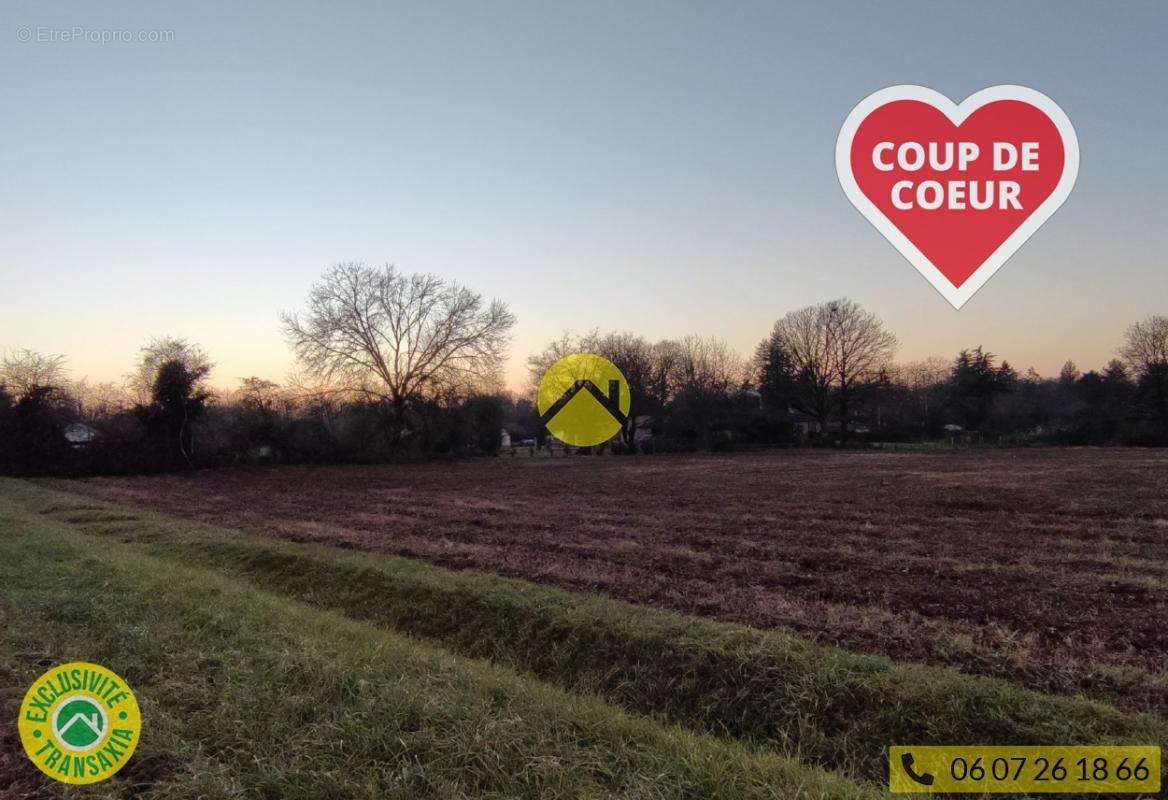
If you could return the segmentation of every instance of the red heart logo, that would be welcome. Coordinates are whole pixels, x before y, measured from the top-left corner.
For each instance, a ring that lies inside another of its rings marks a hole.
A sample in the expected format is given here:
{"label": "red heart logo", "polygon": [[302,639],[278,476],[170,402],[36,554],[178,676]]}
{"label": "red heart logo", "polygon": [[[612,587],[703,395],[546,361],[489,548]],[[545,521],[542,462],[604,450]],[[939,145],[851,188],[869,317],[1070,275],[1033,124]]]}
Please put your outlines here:
{"label": "red heart logo", "polygon": [[870,95],[851,112],[839,134],[836,156],[839,179],[850,200],[955,307],[960,308],[1068,197],[1077,176],[1079,158],[1077,140],[1069,119],[1053,101],[1040,93],[1021,86],[998,86],[985,89],[957,105],[935,91],[920,86],[894,86]]}

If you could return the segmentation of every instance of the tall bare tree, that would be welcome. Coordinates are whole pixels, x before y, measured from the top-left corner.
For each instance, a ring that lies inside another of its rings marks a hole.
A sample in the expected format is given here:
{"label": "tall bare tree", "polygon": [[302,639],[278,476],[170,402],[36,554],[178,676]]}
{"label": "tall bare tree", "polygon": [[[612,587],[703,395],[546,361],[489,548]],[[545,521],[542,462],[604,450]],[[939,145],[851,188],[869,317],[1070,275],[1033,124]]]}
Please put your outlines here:
{"label": "tall bare tree", "polygon": [[1127,331],[1121,355],[1131,366],[1137,380],[1141,395],[1154,411],[1165,428],[1165,434],[1168,435],[1168,316],[1153,315],[1132,325]]}
{"label": "tall bare tree", "polygon": [[782,354],[788,365],[806,410],[816,416],[825,427],[833,408],[838,407],[842,435],[847,438],[854,399],[860,388],[887,366],[898,345],[895,335],[885,329],[880,319],[850,299],[843,298],[789,312],[776,323],[770,337],[763,345],[764,351]]}
{"label": "tall bare tree", "polygon": [[516,319],[502,301],[485,301],[481,295],[458,284],[428,274],[402,274],[392,266],[370,267],[358,261],[334,265],[310,290],[305,312],[282,314],[285,336],[307,375],[342,391],[364,396],[387,405],[391,413],[392,437],[396,444],[403,434],[408,406],[414,401],[447,393],[453,388],[474,388],[497,380]]}
{"label": "tall bare tree", "polygon": [[827,302],[825,310],[827,336],[841,423],[841,435],[846,441],[849,431],[851,404],[860,388],[875,378],[880,371],[887,367],[898,345],[897,337],[885,329],[883,323],[874,313],[866,311],[856,302],[846,298]]}
{"label": "tall bare tree", "polygon": [[767,356],[777,356],[784,359],[794,381],[803,409],[817,418],[822,426],[826,427],[832,408],[832,394],[834,371],[825,307],[820,305],[807,307],[789,312],[776,322],[769,337],[760,348]]}
{"label": "tall bare tree", "polygon": [[661,416],[670,399],[673,386],[671,380],[676,371],[679,350],[676,343],[667,341],[652,343],[640,336],[627,332],[613,332],[600,337],[595,341],[593,351],[613,362],[627,379],[632,400],[630,412],[623,431],[624,443],[629,447],[635,443],[640,416]]}
{"label": "tall bare tree", "polygon": [[1159,367],[1168,366],[1168,316],[1154,315],[1135,323],[1128,328],[1125,335],[1125,342],[1119,354],[1130,364],[1138,377],[1145,375]]}

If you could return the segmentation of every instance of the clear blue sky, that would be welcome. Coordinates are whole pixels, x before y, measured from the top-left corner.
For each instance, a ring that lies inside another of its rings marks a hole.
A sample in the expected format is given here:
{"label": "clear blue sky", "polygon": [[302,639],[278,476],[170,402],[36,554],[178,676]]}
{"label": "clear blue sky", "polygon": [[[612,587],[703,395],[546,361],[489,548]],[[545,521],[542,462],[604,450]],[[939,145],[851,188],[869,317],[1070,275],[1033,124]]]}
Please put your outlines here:
{"label": "clear blue sky", "polygon": [[[0,345],[68,354],[74,376],[113,380],[129,370],[137,347],[150,335],[177,334],[201,342],[218,364],[217,384],[254,374],[279,380],[291,365],[276,315],[301,303],[311,282],[333,261],[359,259],[444,275],[510,302],[518,318],[510,376],[518,388],[525,356],[565,329],[632,329],[654,339],[696,333],[719,336],[746,353],[784,311],[845,293],[881,315],[902,340],[902,360],[979,345],[1049,374],[1069,357],[1085,368],[1106,362],[1132,319],[1168,311],[1164,194],[1168,175],[1168,5],[1161,3],[443,3],[156,3],[14,3],[0,11]],[[998,82],[1026,84],[1055,98],[1076,125],[1083,158],[1077,187],[1065,205],[962,311],[954,311],[846,201],[833,171],[834,137],[852,105],[877,88],[900,83],[921,83],[957,99]],[[36,41],[49,29],[173,31],[169,43]]]}

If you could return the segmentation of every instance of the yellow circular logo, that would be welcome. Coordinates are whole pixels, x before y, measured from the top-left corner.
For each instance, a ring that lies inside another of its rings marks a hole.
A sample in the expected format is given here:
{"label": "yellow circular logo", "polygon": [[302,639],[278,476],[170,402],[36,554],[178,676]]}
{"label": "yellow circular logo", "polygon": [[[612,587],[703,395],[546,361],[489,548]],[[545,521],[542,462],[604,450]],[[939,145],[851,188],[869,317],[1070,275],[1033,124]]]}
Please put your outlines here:
{"label": "yellow circular logo", "polygon": [[583,447],[601,444],[619,433],[627,419],[631,404],[631,397],[626,379],[616,366],[602,356],[580,353],[567,356],[551,366],[541,379],[537,399],[537,408],[541,419],[553,436],[569,445]]}
{"label": "yellow circular logo", "polygon": [[140,711],[134,694],[120,677],[102,666],[84,662],[73,662],[52,668],[35,681],[26,694],[19,710],[18,729],[26,754],[40,770],[53,779],[71,784],[89,784],[105,780],[117,772],[131,757],[138,743],[141,726]]}

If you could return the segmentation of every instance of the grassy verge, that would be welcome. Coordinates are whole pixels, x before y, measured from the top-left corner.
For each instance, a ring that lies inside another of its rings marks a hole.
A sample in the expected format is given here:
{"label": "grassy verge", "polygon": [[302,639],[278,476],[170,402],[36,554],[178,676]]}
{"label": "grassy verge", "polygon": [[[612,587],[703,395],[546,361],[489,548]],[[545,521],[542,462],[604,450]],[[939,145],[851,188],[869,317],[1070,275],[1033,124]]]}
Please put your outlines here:
{"label": "grassy verge", "polygon": [[[139,695],[146,727],[138,754],[114,780],[68,796],[200,798],[241,797],[280,798],[603,798],[859,798],[878,794],[872,789],[783,757],[628,715],[594,698],[570,694],[515,673],[279,596],[211,571],[156,558],[138,548],[88,535],[12,502],[12,484],[0,488],[0,602],[5,618],[0,653],[18,686],[25,686],[48,665],[76,659],[98,661],[124,676]],[[7,690],[3,715],[11,719],[18,691]]]}
{"label": "grassy verge", "polygon": [[865,778],[883,779],[886,773],[885,748],[890,743],[1027,743],[1168,742],[1168,727],[1160,717],[1125,713],[1091,700],[1043,695],[1002,681],[968,676],[951,669],[908,665],[813,644],[796,636],[756,630],[649,609],[603,598],[468,572],[454,572],[399,558],[280,542],[11,482],[2,491],[20,505],[86,533],[115,539],[154,556],[191,563],[246,578],[272,591],[437,642],[464,655],[480,657],[522,670],[575,692],[596,692],[618,705],[712,732],[761,741],[790,754]]}

